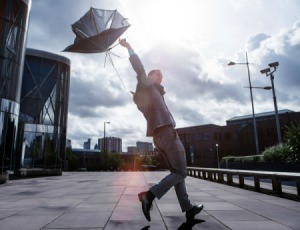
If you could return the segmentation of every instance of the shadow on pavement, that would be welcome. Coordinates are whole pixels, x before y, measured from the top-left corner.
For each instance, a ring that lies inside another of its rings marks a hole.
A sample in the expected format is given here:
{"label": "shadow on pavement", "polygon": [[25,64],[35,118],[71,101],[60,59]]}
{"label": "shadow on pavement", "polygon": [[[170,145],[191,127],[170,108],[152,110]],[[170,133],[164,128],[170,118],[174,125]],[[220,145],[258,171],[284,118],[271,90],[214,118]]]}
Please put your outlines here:
{"label": "shadow on pavement", "polygon": [[200,223],[205,222],[204,220],[196,219],[193,220],[184,222],[178,229],[179,230],[192,230],[193,226]]}

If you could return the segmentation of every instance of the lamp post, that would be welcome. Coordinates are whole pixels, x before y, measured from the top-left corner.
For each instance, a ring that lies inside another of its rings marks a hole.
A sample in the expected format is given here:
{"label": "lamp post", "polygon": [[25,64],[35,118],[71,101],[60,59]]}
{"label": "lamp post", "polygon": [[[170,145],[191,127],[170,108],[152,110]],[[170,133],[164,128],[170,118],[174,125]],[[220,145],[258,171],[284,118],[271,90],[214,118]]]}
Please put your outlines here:
{"label": "lamp post", "polygon": [[253,124],[254,130],[254,137],[256,150],[256,154],[259,154],[259,150],[258,137],[257,132],[256,119],[254,109],[253,97],[252,92],[252,88],[250,74],[249,65],[247,51],[246,53],[246,63],[239,63],[231,62],[228,64],[229,66],[234,65],[238,65],[236,64],[242,65],[246,65],[247,67],[248,74],[248,78],[249,84],[250,94],[252,109]]}
{"label": "lamp post", "polygon": [[103,152],[105,156],[106,162],[105,161],[106,167],[107,169],[108,167],[108,157],[106,151],[106,136],[105,138],[106,130],[106,124],[110,124],[110,122],[104,122],[104,133],[103,148]]}
{"label": "lamp post", "polygon": [[274,105],[275,115],[277,131],[278,143],[281,144],[282,142],[281,132],[280,127],[280,122],[278,112],[276,96],[275,92],[274,81],[274,76],[273,74],[276,70],[279,65],[279,62],[269,63],[269,67],[274,68],[272,72],[270,68],[267,68],[260,71],[262,74],[266,74],[267,77],[270,76],[270,78],[272,86],[273,99]]}
{"label": "lamp post", "polygon": [[[252,88],[260,89],[269,90],[273,88],[270,86],[260,87],[256,87],[252,86]],[[243,87],[246,88],[250,88],[248,87]]]}
{"label": "lamp post", "polygon": [[216,143],[216,148],[217,158],[218,168],[220,168],[219,154],[219,150],[218,149],[219,145],[217,144]]}

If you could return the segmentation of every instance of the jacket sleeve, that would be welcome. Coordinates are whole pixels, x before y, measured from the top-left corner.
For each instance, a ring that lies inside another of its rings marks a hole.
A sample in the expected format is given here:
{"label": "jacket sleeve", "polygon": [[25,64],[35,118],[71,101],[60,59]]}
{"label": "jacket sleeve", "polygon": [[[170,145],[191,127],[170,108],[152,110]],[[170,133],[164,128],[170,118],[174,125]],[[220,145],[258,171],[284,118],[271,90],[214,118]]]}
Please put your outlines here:
{"label": "jacket sleeve", "polygon": [[142,63],[141,62],[137,54],[131,55],[129,59],[134,70],[137,74],[137,78],[138,82],[139,83],[146,87],[148,87],[152,84],[151,83],[148,78]]}

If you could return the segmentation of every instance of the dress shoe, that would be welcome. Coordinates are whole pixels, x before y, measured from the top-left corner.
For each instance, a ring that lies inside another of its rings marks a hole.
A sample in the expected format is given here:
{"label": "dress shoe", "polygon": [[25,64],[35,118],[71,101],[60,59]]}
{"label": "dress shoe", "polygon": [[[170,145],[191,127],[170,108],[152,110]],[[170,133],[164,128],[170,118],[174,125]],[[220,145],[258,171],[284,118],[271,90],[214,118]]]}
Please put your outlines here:
{"label": "dress shoe", "polygon": [[197,214],[199,214],[202,210],[204,206],[202,205],[204,204],[199,204],[201,205],[194,205],[190,210],[186,211],[186,218],[189,222],[189,220],[193,220]]}
{"label": "dress shoe", "polygon": [[153,199],[149,198],[149,196],[147,196],[147,192],[142,192],[138,194],[139,199],[142,205],[142,210],[144,214],[144,215],[149,222],[151,221],[150,212],[150,210],[152,205]]}

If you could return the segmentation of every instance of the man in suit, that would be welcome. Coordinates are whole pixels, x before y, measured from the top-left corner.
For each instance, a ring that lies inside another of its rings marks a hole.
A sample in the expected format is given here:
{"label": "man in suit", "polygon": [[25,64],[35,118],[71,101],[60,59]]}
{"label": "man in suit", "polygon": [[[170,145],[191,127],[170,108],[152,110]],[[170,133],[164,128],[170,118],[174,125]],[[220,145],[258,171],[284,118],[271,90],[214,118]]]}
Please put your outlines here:
{"label": "man in suit", "polygon": [[147,191],[142,192],[138,194],[139,199],[141,202],[143,212],[148,221],[151,221],[150,210],[153,200],[156,198],[160,199],[168,190],[174,186],[179,203],[183,212],[185,212],[187,220],[193,220],[195,216],[203,210],[203,205],[193,205],[190,201],[186,190],[185,181],[187,174],[187,169],[185,149],[184,148],[175,129],[175,122],[164,100],[165,89],[161,84],[163,77],[162,72],[158,69],[151,70],[147,75],[141,62],[138,56],[134,51],[130,44],[124,39],[120,39],[119,43],[128,50],[130,57],[129,59],[133,68],[137,75],[137,84],[133,99],[139,109],[143,114],[147,122],[147,136],[151,136],[155,145],[162,154],[171,172],[157,184],[153,186]]}

